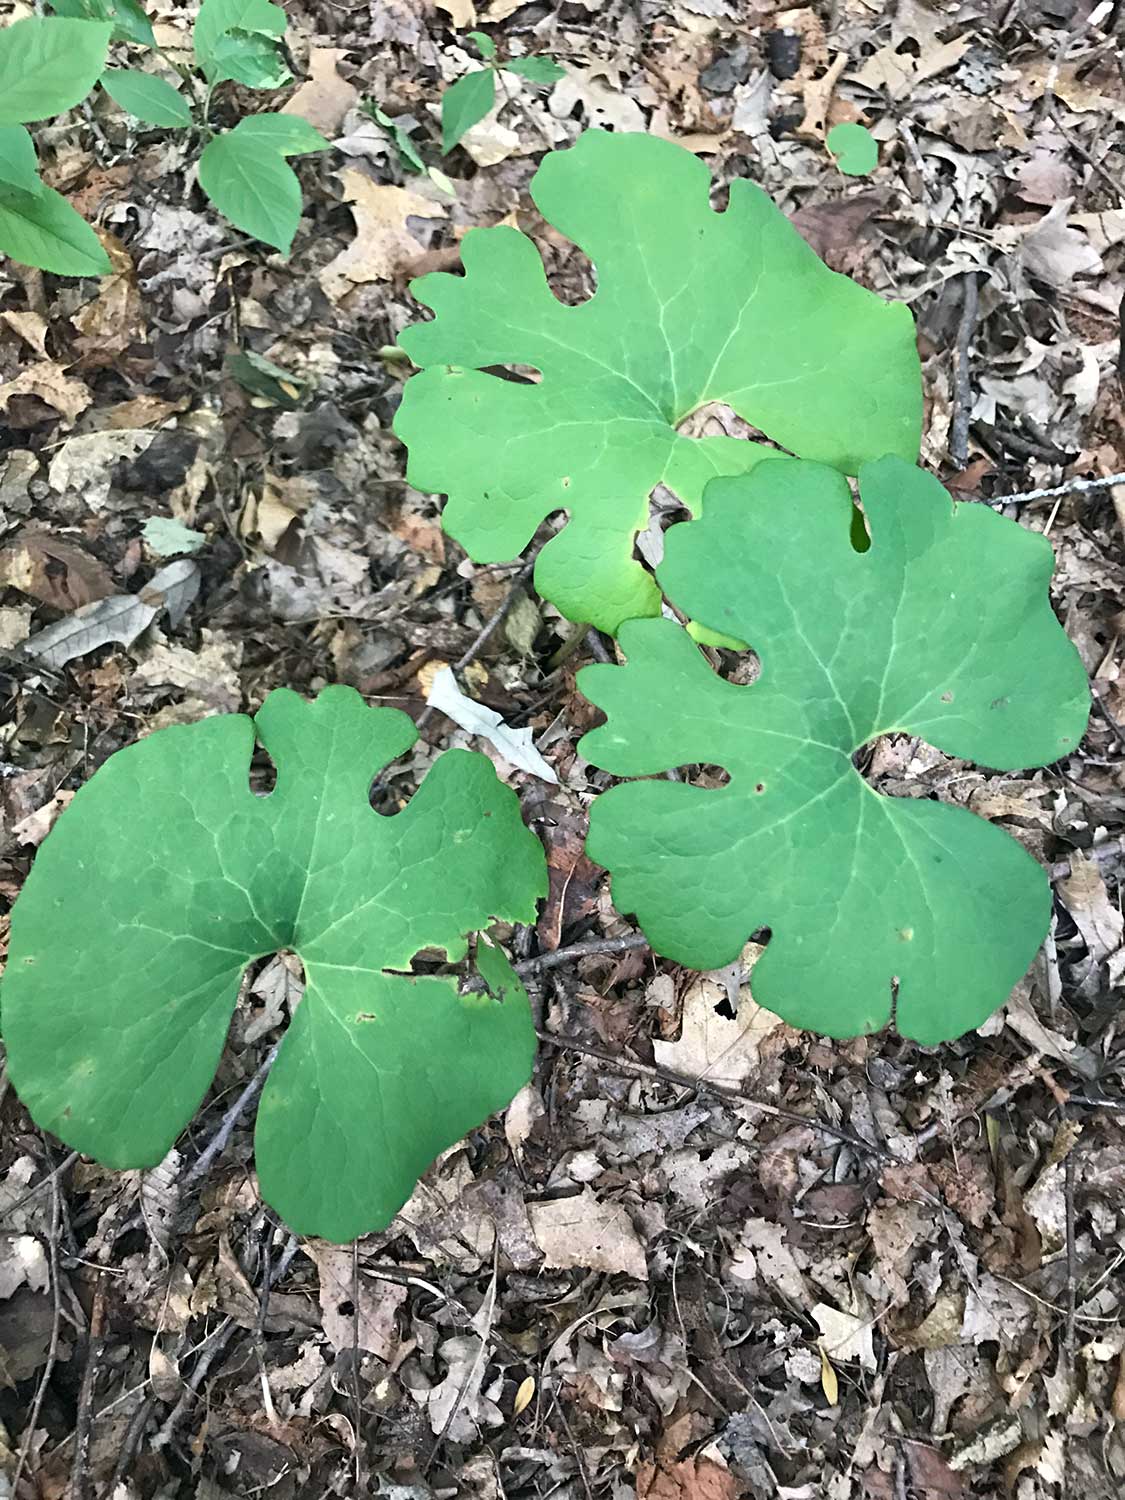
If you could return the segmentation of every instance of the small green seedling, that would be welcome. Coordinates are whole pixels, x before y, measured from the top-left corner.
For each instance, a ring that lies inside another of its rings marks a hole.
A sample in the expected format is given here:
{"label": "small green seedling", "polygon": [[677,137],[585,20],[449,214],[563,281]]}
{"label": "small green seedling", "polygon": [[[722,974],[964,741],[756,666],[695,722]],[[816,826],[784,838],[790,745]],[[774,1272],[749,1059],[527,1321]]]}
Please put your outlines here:
{"label": "small green seedling", "polygon": [[[350,687],[329,687],[311,704],[284,689],[271,693],[255,720],[230,714],[159,732],[110,758],[75,798],[45,842],[13,912],[2,1016],[11,1079],[37,1124],[113,1168],[139,1168],[158,1164],[190,1120],[213,1078],[248,961],[292,948],[303,961],[307,986],[263,1092],[256,1125],[256,1163],[262,1194],[295,1231],[341,1241],[388,1224],[435,1156],[509,1101],[530,1076],[536,1039],[525,994],[499,950],[478,941],[477,962],[488,992],[459,994],[454,978],[409,973],[414,955],[437,947],[453,961],[466,954],[465,936],[496,918],[528,922],[547,886],[542,848],[520,819],[518,802],[483,755],[453,749],[439,758],[404,811],[384,818],[368,805],[371,778],[417,740],[414,724],[397,710],[368,708]],[[252,794],[247,776],[256,734],[277,765],[277,788],[265,798]]]}
{"label": "small green seedling", "polygon": [[1052,899],[1045,873],[1014,839],[964,808],[875,794],[852,764],[853,753],[881,734],[910,733],[952,754],[1001,770],[1046,764],[1076,749],[1088,719],[1089,695],[1083,665],[1051,611],[1047,593],[1053,555],[1048,541],[980,505],[954,504],[936,480],[893,457],[862,467],[860,486],[871,546],[854,550],[852,497],[843,477],[821,466],[781,458],[708,486],[704,519],[671,528],[659,579],[672,602],[711,628],[750,642],[761,661],[760,679],[741,687],[717,677],[686,632],[671,620],[639,620],[622,627],[626,667],[590,666],[579,673],[579,687],[609,718],[582,739],[579,753],[616,776],[642,778],[691,762],[720,765],[731,779],[716,790],[654,779],[613,787],[592,806],[587,852],[611,870],[617,909],[636,914],[655,951],[705,971],[736,959],[752,931],[767,926],[773,935],[752,976],[756,1000],[794,1025],[841,1037],[876,1030],[895,1012],[899,1032],[928,1044],[959,1035],[985,1020],[1022,976],[1047,930]]}
{"label": "small green seedling", "polygon": [[[660,592],[633,554],[634,537],[648,522],[650,492],[662,482],[695,511],[709,478],[748,470],[774,450],[736,437],[684,437],[676,428],[702,405],[719,401],[793,452],[854,473],[862,461],[890,452],[912,461],[918,454],[922,388],[911,315],[826,268],[766,195],[748,180],[733,182],[726,211],[711,209],[709,172],[693,154],[658,137],[589,131],[571,149],[546,155],[531,187],[541,214],[588,253],[597,270],[597,290],[587,302],[567,307],[553,295],[534,243],[511,227],[471,230],[463,240],[464,277],[432,273],[413,283],[414,294],[437,316],[405,331],[399,341],[422,371],[407,383],[394,428],[409,448],[408,479],[419,489],[448,493],[442,524],[478,563],[515,558],[550,513],[565,509],[569,522],[539,553],[534,576],[538,590],[567,616],[613,631],[624,619],[658,613]],[[502,379],[487,368],[516,363],[540,372],[537,384]]]}
{"label": "small green seedling", "polygon": [[287,163],[288,157],[326,149],[328,141],[297,116],[265,113],[247,117],[228,130],[215,133],[210,116],[214,91],[227,81],[265,90],[283,86],[291,76],[279,46],[287,24],[283,10],[269,0],[202,0],[193,31],[194,69],[169,65],[168,76],[136,67],[106,66],[109,48],[114,41],[155,49],[153,30],[137,0],[54,0],[55,17],[28,18],[0,30],[0,253],[60,275],[103,275],[112,267],[96,234],[60,195],[41,183],[33,144],[25,123],[47,119],[81,103],[96,83],[116,105],[144,124],[163,129],[195,131],[200,139],[199,183],[214,205],[238,228],[287,254],[300,220],[300,182]]}
{"label": "small green seedling", "polygon": [[864,176],[873,171],[878,162],[878,145],[870,131],[861,124],[848,122],[836,125],[827,134],[826,145],[841,173],[850,176]]}
{"label": "small green seedling", "polygon": [[501,70],[521,77],[530,83],[546,86],[553,85],[565,76],[564,70],[551,59],[541,56],[530,56],[501,62],[497,57],[495,42],[481,31],[472,31],[466,34],[476,47],[486,66],[462,77],[446,90],[442,99],[442,152],[447,155],[459,143],[469,129],[481,121],[495,105],[498,76]]}

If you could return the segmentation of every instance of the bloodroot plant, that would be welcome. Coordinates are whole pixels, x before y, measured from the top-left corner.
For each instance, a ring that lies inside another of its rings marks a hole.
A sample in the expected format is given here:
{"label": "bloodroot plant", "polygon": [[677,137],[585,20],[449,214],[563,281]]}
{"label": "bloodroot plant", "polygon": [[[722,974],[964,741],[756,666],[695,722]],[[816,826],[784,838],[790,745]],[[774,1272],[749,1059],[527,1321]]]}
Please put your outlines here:
{"label": "bloodroot plant", "polygon": [[[465,276],[425,276],[414,291],[436,314],[401,339],[422,370],[408,382],[395,428],[408,446],[410,483],[449,495],[442,522],[478,562],[514,559],[554,512],[565,516],[535,565],[538,589],[567,616],[617,633],[622,664],[584,668],[579,687],[608,717],[580,742],[581,755],[614,778],[650,778],[686,766],[689,780],[632,779],[594,800],[587,850],[610,870],[618,909],[635,914],[656,952],[701,969],[735,960],[754,931],[771,934],[752,978],[757,1000],[793,1024],[844,1037],[888,1024],[929,1045],[976,1026],[1007,997],[1044,938],[1051,904],[1045,873],[1012,837],[961,807],[876,793],[856,767],[856,754],[882,734],[914,735],[949,754],[1000,770],[1047,764],[1076,749],[1090,708],[1085,671],[1049,607],[1050,543],[981,505],[958,503],[916,466],[922,394],[910,314],[827,270],[759,188],[735,181],[723,212],[712,207],[707,169],[689,152],[653,137],[591,134],[544,160],[531,189],[541,213],[591,257],[597,290],[575,307],[554,296],[533,242],[512,228],[471,231],[464,239]],[[160,732],[109,759],[58,820],[16,904],[2,998],[10,1076],[37,1123],[113,1167],[152,1166],[169,1150],[211,1084],[247,963],[284,948],[300,955],[308,984],[261,1098],[255,1144],[261,1192],[295,1230],[341,1240],[388,1224],[433,1156],[512,1098],[531,1073],[535,1037],[526,996],[498,946],[477,938],[475,989],[433,970],[466,955],[467,937],[498,921],[530,922],[546,885],[543,853],[483,755],[446,751],[403,812],[385,819],[368,804],[372,777],[417,737],[409,719],[335,686],[309,705],[281,688],[252,720],[231,714]],[[655,578],[632,554],[656,485],[668,486],[697,519],[671,527]],[[690,437],[678,429],[705,404],[720,401],[774,442]],[[757,652],[757,680],[737,687],[692,636]],[[277,789],[258,798],[247,783],[255,734],[277,764]],[[699,764],[724,768],[728,784],[705,788],[689,781]]]}

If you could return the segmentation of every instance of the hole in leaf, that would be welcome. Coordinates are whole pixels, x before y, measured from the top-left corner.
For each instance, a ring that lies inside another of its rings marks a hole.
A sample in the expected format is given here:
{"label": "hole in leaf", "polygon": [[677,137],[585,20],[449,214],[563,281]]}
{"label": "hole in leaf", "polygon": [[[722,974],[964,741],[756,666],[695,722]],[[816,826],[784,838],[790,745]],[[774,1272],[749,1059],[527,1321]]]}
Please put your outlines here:
{"label": "hole in leaf", "polygon": [[515,363],[482,367],[483,373],[517,384],[538,384],[543,380],[542,371],[532,365]]}
{"label": "hole in leaf", "polygon": [[676,432],[680,435],[695,439],[714,437],[725,437],[747,440],[774,446],[764,432],[748,423],[727,404],[716,401],[710,401],[698,406],[674,424]]}
{"label": "hole in leaf", "polygon": [[337,1312],[339,1316],[349,1318],[353,1316],[355,1312],[355,1308],[352,1300],[346,1300],[338,1304]]}
{"label": "hole in leaf", "polygon": [[865,553],[870,549],[871,539],[866,517],[858,506],[853,506],[850,527],[850,539],[853,550],[858,553]]}
{"label": "hole in leaf", "polygon": [[386,781],[377,776],[369,789],[369,804],[374,811],[382,817],[391,818],[403,811],[409,798],[403,797]]}
{"label": "hole in leaf", "polygon": [[729,997],[725,996],[714,1006],[714,1013],[724,1019],[732,1021],[737,1019],[736,1012],[730,1001]]}
{"label": "hole in leaf", "polygon": [[269,754],[260,744],[256,743],[251,758],[249,770],[249,783],[251,792],[257,796],[267,796],[274,791],[277,781],[277,769]]}
{"label": "hole in leaf", "polygon": [[727,786],[730,781],[730,775],[722,766],[711,764],[689,764],[676,768],[679,779],[706,790],[718,789]]}

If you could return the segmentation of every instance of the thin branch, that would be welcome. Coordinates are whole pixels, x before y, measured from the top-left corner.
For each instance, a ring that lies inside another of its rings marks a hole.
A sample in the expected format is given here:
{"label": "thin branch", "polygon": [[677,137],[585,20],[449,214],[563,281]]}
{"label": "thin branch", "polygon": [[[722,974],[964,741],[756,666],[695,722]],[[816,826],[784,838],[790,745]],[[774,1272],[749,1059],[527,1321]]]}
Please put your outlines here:
{"label": "thin branch", "polygon": [[273,1044],[262,1063],[225,1114],[216,1134],[185,1175],[180,1186],[186,1188],[203,1176],[225,1148],[237,1123],[263,1085],[276,1059],[281,1044],[280,1040]]}
{"label": "thin branch", "polygon": [[891,1163],[898,1163],[898,1158],[885,1148],[841,1127],[833,1125],[814,1116],[809,1116],[753,1098],[737,1088],[681,1074],[592,1046],[575,1038],[537,1030],[538,1040],[559,1049],[594,1058],[626,1073],[694,1091],[717,1096],[737,1104],[754,1108],[774,1117],[820,1131],[857,1150]]}
{"label": "thin branch", "polygon": [[1125,484],[1125,473],[1119,473],[1092,479],[1075,479],[1060,485],[1007,495],[995,496],[989,503],[996,505],[1019,504],[1105,488],[1113,487],[1120,484]]}
{"label": "thin branch", "polygon": [[52,1175],[52,1202],[49,1235],[49,1262],[53,1301],[53,1316],[51,1336],[46,1359],[25,1428],[15,1469],[11,1482],[11,1495],[18,1495],[20,1482],[34,1437],[46,1392],[56,1365],[61,1321],[61,1292],[58,1256],[58,1244],[60,1221],[60,1195],[57,1177]]}
{"label": "thin branch", "polygon": [[965,469],[968,457],[968,439],[972,401],[972,390],[970,345],[978,316],[979,288],[977,273],[969,272],[962,276],[962,306],[956,342],[954,374],[954,410],[950,438],[950,459],[958,470]]}
{"label": "thin branch", "polygon": [[621,937],[598,939],[579,943],[544,953],[515,965],[515,972],[522,977],[530,976],[571,962],[582,957],[601,954],[615,954],[648,949],[650,945],[646,937],[638,932]]}

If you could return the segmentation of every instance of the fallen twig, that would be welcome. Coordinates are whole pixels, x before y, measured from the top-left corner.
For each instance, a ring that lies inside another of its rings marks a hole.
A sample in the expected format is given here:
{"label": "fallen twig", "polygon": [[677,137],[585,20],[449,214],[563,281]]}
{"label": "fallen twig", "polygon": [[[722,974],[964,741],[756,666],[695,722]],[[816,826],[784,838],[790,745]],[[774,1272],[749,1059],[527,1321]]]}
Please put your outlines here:
{"label": "fallen twig", "polygon": [[950,460],[959,471],[965,468],[968,457],[968,439],[972,401],[970,345],[977,320],[979,296],[979,285],[976,272],[968,272],[962,278],[962,306],[955,348],[954,381],[954,408],[950,438]]}
{"label": "fallen twig", "polygon": [[1110,487],[1125,483],[1125,473],[1116,473],[1104,477],[1092,479],[1076,479],[1057,486],[1042,488],[1013,494],[994,497],[989,503],[995,505],[1018,504]]}
{"label": "fallen twig", "polygon": [[515,972],[523,977],[566,964],[581,957],[602,954],[613,954],[646,949],[650,946],[644,934],[634,933],[622,937],[597,939],[579,943],[544,953],[515,965]]}
{"label": "fallen twig", "polygon": [[681,1074],[593,1046],[574,1038],[537,1030],[539,1040],[564,1051],[569,1051],[594,1058],[627,1073],[695,1091],[715,1095],[738,1104],[752,1107],[772,1116],[825,1133],[844,1144],[888,1162],[897,1163],[898,1159],[889,1150],[852,1132],[815,1117],[756,1099],[737,1088]]}

